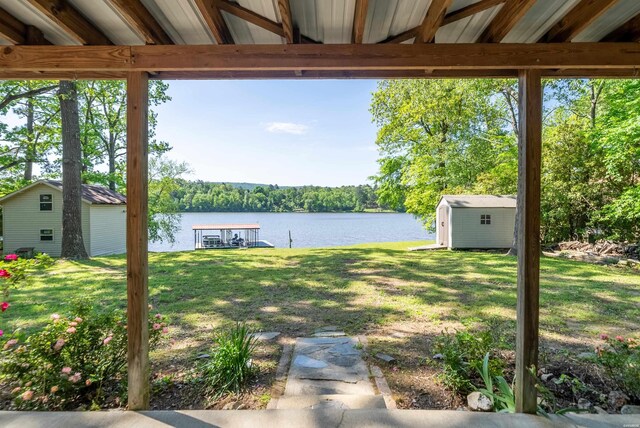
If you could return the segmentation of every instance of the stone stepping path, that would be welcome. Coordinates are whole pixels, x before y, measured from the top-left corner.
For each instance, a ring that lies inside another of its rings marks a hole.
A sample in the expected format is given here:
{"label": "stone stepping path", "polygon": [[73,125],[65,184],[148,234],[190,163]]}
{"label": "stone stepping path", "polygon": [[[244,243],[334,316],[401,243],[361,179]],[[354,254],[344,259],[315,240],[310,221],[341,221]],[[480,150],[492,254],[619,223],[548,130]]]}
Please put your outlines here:
{"label": "stone stepping path", "polygon": [[333,408],[345,409],[386,408],[384,398],[374,390],[368,366],[363,360],[361,354],[362,345],[357,338],[345,336],[343,332],[333,331],[322,332],[329,333],[333,337],[319,336],[296,339],[290,367],[283,396],[279,397],[274,407],[280,409],[310,409]]}

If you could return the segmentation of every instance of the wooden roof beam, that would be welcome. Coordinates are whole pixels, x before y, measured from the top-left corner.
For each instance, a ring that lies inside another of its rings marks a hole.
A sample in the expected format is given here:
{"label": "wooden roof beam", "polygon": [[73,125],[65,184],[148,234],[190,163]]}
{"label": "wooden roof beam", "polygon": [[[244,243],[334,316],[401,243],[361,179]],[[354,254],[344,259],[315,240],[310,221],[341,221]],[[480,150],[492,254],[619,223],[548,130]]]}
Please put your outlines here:
{"label": "wooden roof beam", "polygon": [[502,41],[518,22],[534,4],[537,0],[507,0],[498,13],[485,29],[477,42],[484,43],[498,43]]}
{"label": "wooden roof beam", "polygon": [[640,42],[640,14],[638,14],[605,36],[601,41],[604,42]]}
{"label": "wooden roof beam", "polygon": [[27,26],[19,20],[4,10],[0,8],[0,36],[13,44],[18,45],[26,44],[26,31]]}
{"label": "wooden roof beam", "polygon": [[235,42],[218,6],[218,3],[212,0],[194,0],[209,29],[213,35],[217,43],[221,45],[226,44],[234,44]]}
{"label": "wooden roof beam", "polygon": [[352,43],[360,44],[363,43],[365,26],[367,15],[369,0],[356,0],[352,33]]}
{"label": "wooden roof beam", "polygon": [[449,7],[453,0],[432,0],[432,1],[418,32],[415,39],[414,43],[430,43],[434,41],[436,32],[442,24],[448,7]]}
{"label": "wooden roof beam", "polygon": [[294,30],[289,0],[278,0],[278,6],[281,18],[282,24],[282,28],[286,42],[289,44],[295,43],[294,34]]}
{"label": "wooden roof beam", "polygon": [[72,38],[82,44],[87,45],[110,45],[113,43],[100,30],[89,21],[66,0],[27,0],[32,6],[63,30]]}
{"label": "wooden roof beam", "polygon": [[[446,14],[440,26],[444,26],[463,19],[503,3],[507,0],[480,0],[478,2]],[[390,36],[386,39],[379,43],[402,43],[416,37],[419,33],[422,27],[423,26],[417,26],[399,34]]]}
{"label": "wooden roof beam", "polygon": [[173,41],[164,29],[151,14],[141,2],[140,0],[108,0],[112,7],[128,24],[138,36],[144,40],[146,44],[158,44],[160,45],[173,44]]}
{"label": "wooden roof beam", "polygon": [[[221,10],[233,15],[244,20],[264,29],[282,37],[285,37],[285,33],[283,29],[282,25],[239,5],[226,0],[214,0],[215,5]],[[199,2],[204,0],[195,0]]]}
{"label": "wooden roof beam", "polygon": [[480,1],[446,14],[444,19],[442,23],[443,26],[457,21],[468,17],[504,3],[507,0],[480,0]]}
{"label": "wooden roof beam", "polygon": [[349,45],[304,44],[288,45],[167,45],[120,46],[7,46],[0,50],[0,70],[29,72],[62,71],[78,72],[131,71],[161,72],[166,71],[181,71],[185,72],[216,71],[323,70],[444,70],[489,69],[495,70],[520,69],[620,69],[637,70],[640,63],[640,43],[572,43],[550,44],[528,43],[442,44],[425,44],[395,45],[373,44]]}
{"label": "wooden roof beam", "polygon": [[416,37],[421,27],[415,27],[405,31],[399,34],[391,36],[384,40],[378,43],[385,44],[398,44],[412,39]]}
{"label": "wooden roof beam", "polygon": [[590,25],[595,20],[615,4],[619,0],[583,0],[575,6],[539,40],[539,42],[556,43],[569,42]]}
{"label": "wooden roof beam", "polygon": [[[285,70],[267,71],[208,71],[200,72],[166,71],[150,74],[150,79],[157,80],[214,80],[237,79],[341,79],[395,79],[418,78],[436,78],[440,79],[455,78],[510,78],[517,77],[518,71],[501,69],[495,70],[486,69],[448,70],[433,70],[431,74],[426,75],[424,70],[382,70],[301,70],[289,71]],[[33,72],[15,71],[6,71],[0,70],[0,80],[125,80],[128,72],[123,71],[103,72],[85,71],[81,72],[59,71]],[[639,78],[639,71],[631,69],[560,69],[558,70],[542,70],[543,77],[550,78]]]}

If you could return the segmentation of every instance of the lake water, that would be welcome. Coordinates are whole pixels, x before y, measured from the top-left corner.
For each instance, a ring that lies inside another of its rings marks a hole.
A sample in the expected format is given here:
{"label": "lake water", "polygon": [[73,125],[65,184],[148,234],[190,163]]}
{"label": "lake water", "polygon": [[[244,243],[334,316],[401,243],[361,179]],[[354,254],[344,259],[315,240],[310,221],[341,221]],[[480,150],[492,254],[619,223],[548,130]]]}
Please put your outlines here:
{"label": "lake water", "polygon": [[260,239],[268,241],[278,248],[288,247],[288,234],[291,230],[294,248],[336,246],[375,242],[434,240],[434,235],[427,232],[419,221],[409,214],[399,213],[183,213],[181,221],[181,229],[178,233],[176,243],[172,245],[167,243],[149,243],[149,251],[181,251],[194,249],[194,235],[191,227],[195,224],[232,223],[260,223]]}

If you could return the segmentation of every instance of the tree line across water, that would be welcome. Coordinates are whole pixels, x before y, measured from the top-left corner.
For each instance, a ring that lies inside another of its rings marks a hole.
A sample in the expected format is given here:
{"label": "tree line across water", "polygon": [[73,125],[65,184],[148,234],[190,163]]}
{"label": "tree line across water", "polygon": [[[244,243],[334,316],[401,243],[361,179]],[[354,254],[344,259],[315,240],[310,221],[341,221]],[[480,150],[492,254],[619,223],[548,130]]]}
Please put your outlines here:
{"label": "tree line across water", "polygon": [[358,212],[388,210],[388,207],[379,205],[376,190],[373,186],[367,185],[332,187],[309,186],[291,187],[280,187],[276,185],[258,185],[179,180],[177,188],[172,192],[181,212]]}

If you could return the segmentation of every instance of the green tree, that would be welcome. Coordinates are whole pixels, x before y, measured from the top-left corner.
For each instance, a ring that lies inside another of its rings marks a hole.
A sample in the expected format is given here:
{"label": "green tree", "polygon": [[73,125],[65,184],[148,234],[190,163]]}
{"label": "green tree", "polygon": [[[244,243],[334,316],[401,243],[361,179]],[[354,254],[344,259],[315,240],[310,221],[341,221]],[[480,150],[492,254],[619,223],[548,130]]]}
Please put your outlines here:
{"label": "green tree", "polygon": [[148,194],[149,202],[149,240],[154,241],[167,241],[171,243],[175,243],[175,234],[179,231],[181,218],[179,201],[175,194],[180,188],[180,178],[191,171],[187,164],[174,161],[162,156],[153,156],[149,162],[149,190]]}
{"label": "green tree", "polygon": [[[108,81],[85,81],[80,83],[82,130],[84,173],[84,181],[101,182],[108,185],[110,189],[115,190],[124,186],[125,173],[126,135],[126,82],[118,80]],[[167,93],[168,85],[161,81],[152,81],[149,85],[149,104],[151,108],[149,116],[149,151],[151,155],[161,155],[169,150],[170,146],[164,142],[158,142],[155,138],[155,131],[157,123],[157,115],[152,108],[171,100]],[[96,167],[102,164],[106,164],[107,168],[106,174]]]}
{"label": "green tree", "polygon": [[[498,85],[488,85],[485,81],[473,80],[390,80],[381,82],[373,96],[370,110],[378,127],[379,172],[375,179],[381,201],[395,208],[405,207],[407,211],[421,217],[428,226],[435,217],[435,208],[441,195],[447,193],[460,193],[473,190],[477,183],[484,181],[483,188],[498,189],[490,176],[507,171],[513,174],[515,138],[513,131],[516,124],[510,122],[508,104],[499,91],[511,88],[512,83],[505,81]],[[505,183],[500,190],[509,187]]]}

